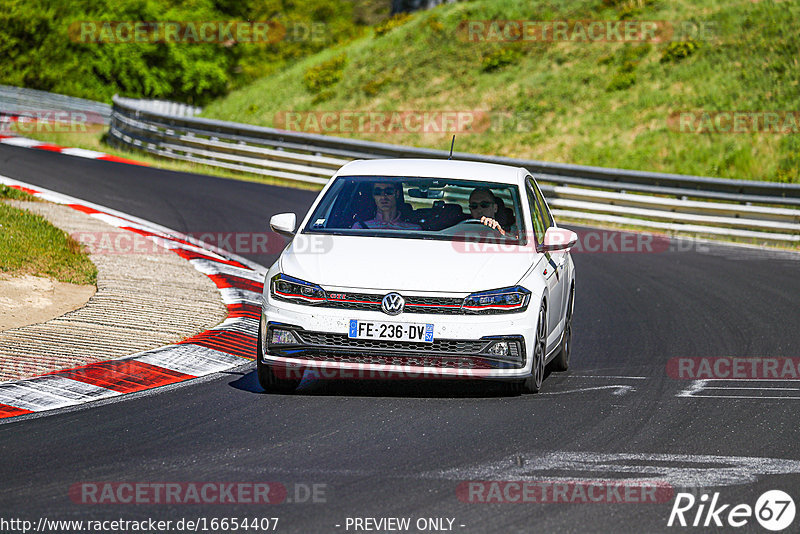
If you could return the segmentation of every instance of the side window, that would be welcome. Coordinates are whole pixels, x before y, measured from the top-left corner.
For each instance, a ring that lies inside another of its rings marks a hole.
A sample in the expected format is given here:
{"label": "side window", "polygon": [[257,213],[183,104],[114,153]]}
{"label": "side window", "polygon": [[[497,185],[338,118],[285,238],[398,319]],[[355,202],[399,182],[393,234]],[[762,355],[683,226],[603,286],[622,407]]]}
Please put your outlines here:
{"label": "side window", "polygon": [[536,199],[539,206],[539,212],[545,229],[553,226],[554,225],[552,217],[540,189],[532,177],[528,176],[527,181],[528,187],[535,193]]}
{"label": "side window", "polygon": [[525,188],[531,213],[533,227],[536,243],[539,244],[543,242],[545,229],[542,220],[539,207],[535,195],[529,186]]}

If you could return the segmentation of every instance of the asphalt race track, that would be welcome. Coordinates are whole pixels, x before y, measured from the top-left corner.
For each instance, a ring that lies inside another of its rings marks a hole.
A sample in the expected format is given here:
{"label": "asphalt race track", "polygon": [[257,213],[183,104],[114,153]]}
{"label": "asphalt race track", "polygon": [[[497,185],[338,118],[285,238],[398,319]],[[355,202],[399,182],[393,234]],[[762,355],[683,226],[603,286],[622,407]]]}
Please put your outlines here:
{"label": "asphalt race track", "polygon": [[[571,372],[548,376],[541,395],[514,396],[498,384],[479,382],[305,381],[296,395],[267,395],[257,385],[253,364],[203,379],[113,401],[0,423],[0,509],[4,518],[63,520],[210,520],[214,518],[279,518],[276,532],[356,532],[376,524],[354,519],[411,518],[409,531],[506,532],[673,532],[706,530],[666,526],[678,491],[710,496],[729,506],[719,517],[724,522],[734,504],[753,505],[766,490],[782,489],[800,505],[800,381],[735,379],[712,382],[676,378],[667,368],[671,358],[758,357],[800,357],[800,263],[797,255],[680,242],[659,253],[575,253],[577,287]],[[183,232],[262,232],[272,214],[287,210],[303,215],[316,193],[60,155],[0,145],[0,174],[116,209]],[[266,483],[287,491],[275,504],[86,504],[75,490],[97,483]],[[560,502],[478,502],[463,490],[468,481],[529,481],[549,483],[570,480],[599,481],[650,480],[670,490],[656,502],[590,502],[574,495],[574,484]],[[732,532],[767,532],[752,516],[744,527],[720,529]],[[277,254],[243,254],[267,266]],[[688,521],[694,521],[697,505],[685,514]],[[788,531],[797,532],[798,516]],[[388,522],[376,531],[392,531]]]}

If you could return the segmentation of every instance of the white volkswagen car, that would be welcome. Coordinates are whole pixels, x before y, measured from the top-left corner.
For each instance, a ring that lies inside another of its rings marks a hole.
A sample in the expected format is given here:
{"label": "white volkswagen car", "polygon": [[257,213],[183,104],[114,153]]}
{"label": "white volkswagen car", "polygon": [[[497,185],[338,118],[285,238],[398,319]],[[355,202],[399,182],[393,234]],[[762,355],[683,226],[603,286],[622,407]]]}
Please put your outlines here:
{"label": "white volkswagen car", "polygon": [[555,371],[568,369],[575,284],[574,266],[569,251],[578,238],[574,232],[558,228],[533,176],[523,168],[453,160],[386,159],[350,162],[339,169],[319,195],[297,228],[295,213],[277,214],[270,219],[271,229],[292,239],[265,277],[258,341],[257,375],[266,391],[289,392],[297,387],[305,370],[315,369],[319,376],[353,377],[486,378],[510,381],[518,392],[539,392],[548,362]]}

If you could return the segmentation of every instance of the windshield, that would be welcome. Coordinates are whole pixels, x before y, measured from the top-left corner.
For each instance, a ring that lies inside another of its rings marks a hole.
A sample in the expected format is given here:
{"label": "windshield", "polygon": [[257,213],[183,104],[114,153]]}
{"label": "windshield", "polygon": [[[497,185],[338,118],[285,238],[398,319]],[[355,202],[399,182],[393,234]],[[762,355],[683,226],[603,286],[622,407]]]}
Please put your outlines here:
{"label": "windshield", "polygon": [[340,235],[378,236],[449,240],[472,239],[478,237],[483,240],[518,243],[524,232],[521,219],[520,197],[516,185],[455,179],[384,176],[338,176],[309,219],[303,233],[328,233]]}

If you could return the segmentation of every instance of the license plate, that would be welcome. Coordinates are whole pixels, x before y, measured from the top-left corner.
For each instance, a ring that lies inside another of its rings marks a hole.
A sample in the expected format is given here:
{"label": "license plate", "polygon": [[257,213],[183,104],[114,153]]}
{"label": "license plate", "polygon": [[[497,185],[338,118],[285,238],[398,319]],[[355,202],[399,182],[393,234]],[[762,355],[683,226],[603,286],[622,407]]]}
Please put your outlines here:
{"label": "license plate", "polygon": [[348,337],[352,339],[362,339],[385,340],[404,341],[428,343],[433,343],[433,324],[427,323],[392,323],[369,321],[362,321],[350,319]]}

